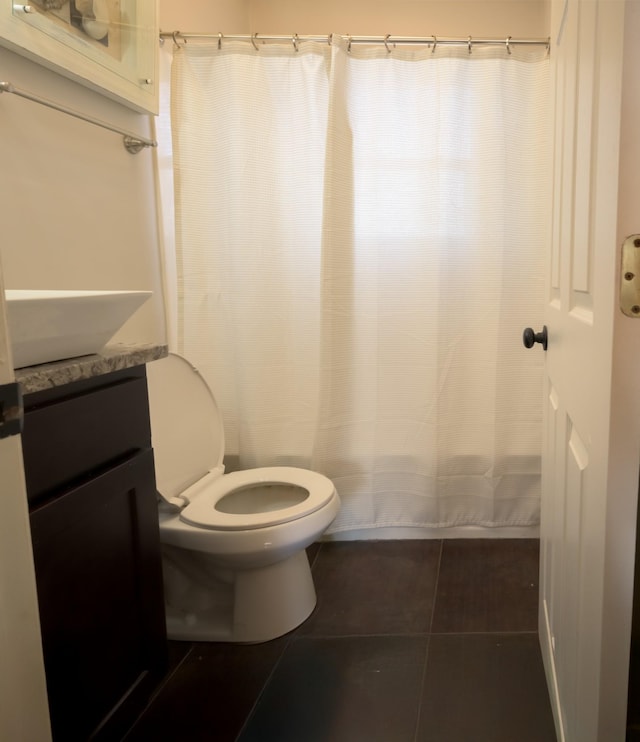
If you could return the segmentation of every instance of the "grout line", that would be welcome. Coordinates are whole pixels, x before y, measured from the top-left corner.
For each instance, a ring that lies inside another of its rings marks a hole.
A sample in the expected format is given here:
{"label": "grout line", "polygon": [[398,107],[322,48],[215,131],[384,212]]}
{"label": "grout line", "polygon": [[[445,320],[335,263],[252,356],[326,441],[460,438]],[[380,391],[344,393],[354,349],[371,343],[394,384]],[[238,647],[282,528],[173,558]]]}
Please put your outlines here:
{"label": "grout line", "polygon": [[431,639],[431,635],[428,635],[425,649],[421,679],[418,696],[418,700],[414,730],[413,742],[419,742],[418,736],[422,714],[422,709],[428,661]]}
{"label": "grout line", "polygon": [[133,731],[144,715],[174,677],[179,669],[193,652],[195,643],[190,641],[190,646],[188,650],[176,665],[171,672],[168,673],[161,684],[154,691],[141,711],[125,732],[121,742],[126,742],[126,740]]}
{"label": "grout line", "polygon": [[480,636],[503,635],[539,635],[536,629],[523,630],[501,629],[499,630],[469,631],[452,631],[432,633],[429,635],[430,637],[451,636]]}
{"label": "grout line", "polygon": [[[317,561],[319,556],[322,549],[322,542],[316,542],[314,543],[318,543],[318,547],[313,557],[313,559],[310,563],[310,568],[313,572],[313,569]],[[307,558],[308,556],[308,551],[307,553]]]}
{"label": "grout line", "polygon": [[414,729],[413,742],[419,742],[418,737],[422,715],[422,709],[428,662],[432,631],[436,608],[441,569],[444,540],[440,539],[440,544],[434,589],[431,613],[425,650],[423,663],[422,674],[419,690]]}
{"label": "grout line", "polygon": [[313,634],[293,633],[290,641],[308,640],[306,639],[317,640],[346,639],[371,638],[428,638],[444,636],[449,636],[502,635],[506,634],[515,635],[537,635],[537,629],[498,629],[494,630],[463,631],[429,632],[412,632],[394,631],[388,632],[366,633],[328,634]]}
{"label": "grout line", "polygon": [[376,638],[427,638],[431,635],[427,632],[400,632],[396,631],[384,633],[361,633],[339,634],[296,634],[293,638],[294,641],[305,639],[319,639],[323,640],[338,639]]}
{"label": "grout line", "polygon": [[274,663],[269,673],[255,699],[250,709],[247,713],[241,726],[235,738],[235,742],[239,740],[252,717],[258,705],[273,677],[291,643],[295,637],[295,629],[287,635],[287,639],[283,648],[280,654]]}
{"label": "grout line", "polygon": [[444,539],[441,539],[440,544],[440,548],[438,558],[438,564],[436,573],[436,577],[434,589],[432,609],[428,634],[433,634],[433,626],[436,610],[438,598],[438,592],[440,580],[440,574],[441,570],[444,545]]}

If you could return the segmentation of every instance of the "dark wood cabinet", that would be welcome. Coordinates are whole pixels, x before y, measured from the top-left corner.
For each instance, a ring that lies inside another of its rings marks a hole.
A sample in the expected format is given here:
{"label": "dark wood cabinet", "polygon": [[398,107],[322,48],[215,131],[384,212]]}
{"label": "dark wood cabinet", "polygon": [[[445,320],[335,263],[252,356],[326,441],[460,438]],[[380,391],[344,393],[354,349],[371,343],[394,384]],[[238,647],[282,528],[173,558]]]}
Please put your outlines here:
{"label": "dark wood cabinet", "polygon": [[119,740],[143,709],[166,669],[166,639],[153,453],[151,448],[145,368],[138,367],[26,396],[23,447],[49,703],[54,741]]}

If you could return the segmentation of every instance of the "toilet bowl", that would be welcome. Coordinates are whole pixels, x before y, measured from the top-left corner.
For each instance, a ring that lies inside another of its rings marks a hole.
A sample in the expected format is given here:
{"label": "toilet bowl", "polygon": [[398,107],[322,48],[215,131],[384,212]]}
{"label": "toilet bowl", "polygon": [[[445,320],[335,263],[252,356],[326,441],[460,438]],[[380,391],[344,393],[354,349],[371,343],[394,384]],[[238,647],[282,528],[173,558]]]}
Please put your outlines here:
{"label": "toilet bowl", "polygon": [[199,373],[182,357],[171,353],[165,358],[147,365],[151,426],[159,504],[160,537],[162,548],[167,632],[170,639],[199,641],[262,642],[281,636],[302,623],[315,608],[316,596],[305,548],[318,538],[335,518],[341,503],[332,481],[319,473],[295,467],[267,467],[224,473],[224,433],[220,414],[211,391]]}

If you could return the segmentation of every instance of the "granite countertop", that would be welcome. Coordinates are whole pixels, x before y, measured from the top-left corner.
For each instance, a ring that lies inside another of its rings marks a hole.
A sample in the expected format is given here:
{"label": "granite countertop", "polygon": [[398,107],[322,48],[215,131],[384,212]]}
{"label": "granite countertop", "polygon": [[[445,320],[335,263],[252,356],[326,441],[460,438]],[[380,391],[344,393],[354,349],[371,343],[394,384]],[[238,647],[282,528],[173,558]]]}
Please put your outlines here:
{"label": "granite countertop", "polygon": [[168,347],[163,345],[108,345],[99,353],[22,368],[15,370],[16,381],[20,383],[23,395],[102,375],[112,372],[144,364],[168,356]]}

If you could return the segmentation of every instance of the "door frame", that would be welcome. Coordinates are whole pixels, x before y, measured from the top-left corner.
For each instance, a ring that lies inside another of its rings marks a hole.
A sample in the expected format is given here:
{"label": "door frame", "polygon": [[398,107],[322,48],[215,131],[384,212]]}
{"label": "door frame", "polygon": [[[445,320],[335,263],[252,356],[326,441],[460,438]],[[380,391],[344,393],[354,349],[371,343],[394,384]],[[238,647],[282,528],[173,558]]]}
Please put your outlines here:
{"label": "door frame", "polygon": [[624,718],[626,724],[630,644],[633,602],[639,470],[640,466],[640,436],[636,422],[640,419],[640,353],[636,350],[640,345],[640,320],[625,316],[619,308],[619,295],[621,264],[621,246],[628,235],[640,233],[640,171],[640,142],[637,125],[640,115],[640,52],[637,41],[640,36],[640,1],[626,0],[625,6],[619,175],[616,280],[616,304],[614,318],[614,331],[609,460],[609,471],[607,487],[606,531],[601,682],[601,709],[598,739],[610,740]]}

